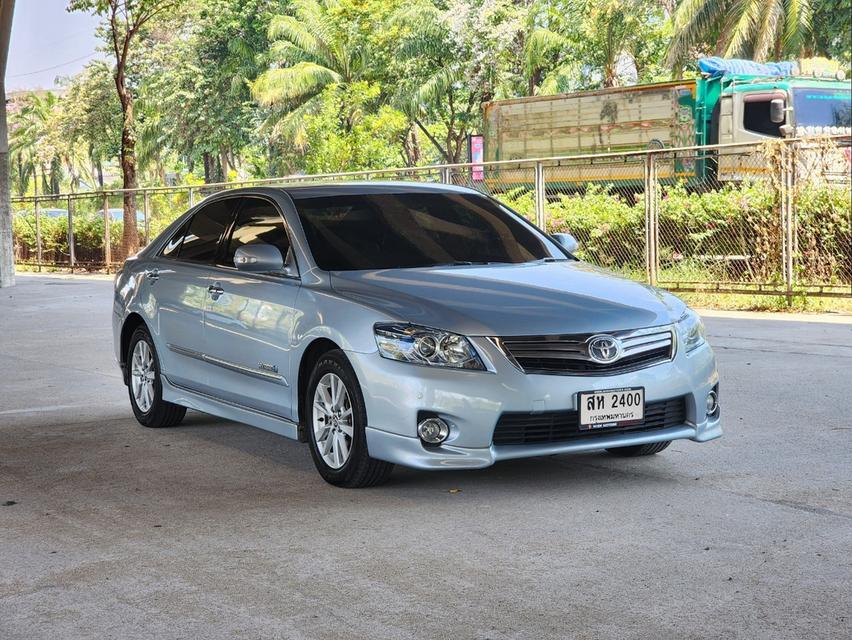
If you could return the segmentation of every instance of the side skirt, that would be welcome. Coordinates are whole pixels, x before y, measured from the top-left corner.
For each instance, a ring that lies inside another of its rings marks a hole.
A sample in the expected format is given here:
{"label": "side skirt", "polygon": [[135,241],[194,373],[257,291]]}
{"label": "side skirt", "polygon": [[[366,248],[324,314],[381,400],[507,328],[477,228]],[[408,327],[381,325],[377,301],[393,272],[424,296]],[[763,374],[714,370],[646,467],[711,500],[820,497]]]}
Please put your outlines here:
{"label": "side skirt", "polygon": [[168,380],[166,376],[161,376],[163,400],[205,413],[265,430],[291,439],[298,440],[298,425],[286,419],[230,402],[176,385]]}

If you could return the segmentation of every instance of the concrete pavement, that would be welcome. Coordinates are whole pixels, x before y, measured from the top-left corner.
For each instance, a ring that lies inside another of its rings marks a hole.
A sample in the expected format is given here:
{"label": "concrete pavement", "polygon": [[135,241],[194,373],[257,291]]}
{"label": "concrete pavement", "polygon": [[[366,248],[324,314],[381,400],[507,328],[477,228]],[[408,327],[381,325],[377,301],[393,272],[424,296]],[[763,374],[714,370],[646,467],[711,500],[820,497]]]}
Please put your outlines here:
{"label": "concrete pavement", "polygon": [[397,469],[388,485],[368,490],[340,490],[325,484],[315,472],[306,446],[265,432],[192,413],[180,428],[147,431],[134,421],[110,346],[110,281],[18,275],[18,287],[0,290],[0,638],[534,638],[848,638],[852,617],[852,323],[709,316],[707,327],[720,361],[725,437],[705,445],[680,441],[656,457],[624,460],[596,453],[507,462],[482,471],[429,473]]}

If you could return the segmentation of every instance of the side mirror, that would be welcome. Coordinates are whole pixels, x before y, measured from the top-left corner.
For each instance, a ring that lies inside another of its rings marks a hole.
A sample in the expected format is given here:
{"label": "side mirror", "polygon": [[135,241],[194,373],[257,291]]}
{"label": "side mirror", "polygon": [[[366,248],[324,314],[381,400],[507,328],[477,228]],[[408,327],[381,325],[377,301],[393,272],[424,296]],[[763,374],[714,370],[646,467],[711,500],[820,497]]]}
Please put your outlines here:
{"label": "side mirror", "polygon": [[776,124],[783,123],[785,120],[785,102],[783,98],[773,98],[770,103],[770,120]]}
{"label": "side mirror", "polygon": [[240,247],[235,251],[234,260],[234,264],[238,270],[250,272],[263,272],[280,271],[283,267],[284,263],[279,249],[273,245],[263,244],[251,244]]}
{"label": "side mirror", "polygon": [[573,235],[566,233],[554,233],[551,237],[563,248],[570,254],[574,254],[579,248],[579,243]]}

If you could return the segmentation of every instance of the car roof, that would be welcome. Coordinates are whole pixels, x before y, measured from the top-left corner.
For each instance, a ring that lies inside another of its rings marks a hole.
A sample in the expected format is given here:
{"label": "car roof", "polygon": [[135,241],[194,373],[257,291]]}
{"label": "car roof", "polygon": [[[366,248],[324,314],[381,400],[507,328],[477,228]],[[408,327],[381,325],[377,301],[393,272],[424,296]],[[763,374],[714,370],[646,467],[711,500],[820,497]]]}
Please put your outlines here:
{"label": "car roof", "polygon": [[470,188],[448,184],[400,181],[369,182],[314,182],[268,186],[249,187],[224,191],[217,194],[224,197],[242,194],[248,194],[262,192],[282,192],[287,194],[294,200],[333,196],[380,194],[421,193],[481,193]]}

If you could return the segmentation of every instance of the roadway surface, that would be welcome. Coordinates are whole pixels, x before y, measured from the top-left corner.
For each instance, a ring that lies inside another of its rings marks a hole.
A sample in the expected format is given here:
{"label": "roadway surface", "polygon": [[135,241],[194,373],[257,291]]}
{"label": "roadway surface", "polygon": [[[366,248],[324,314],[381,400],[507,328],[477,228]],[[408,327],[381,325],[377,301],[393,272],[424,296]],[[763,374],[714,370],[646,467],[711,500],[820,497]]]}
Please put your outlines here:
{"label": "roadway surface", "polygon": [[181,427],[148,431],[134,421],[112,352],[110,280],[19,275],[17,288],[0,290],[0,638],[445,638],[449,639],[568,638],[850,638],[852,610],[852,320],[738,314],[738,318],[707,317],[707,328],[719,358],[725,437],[712,443],[677,442],[657,457],[624,460],[595,453],[506,462],[483,471],[431,473],[397,469],[387,486],[361,491],[334,489],[319,478],[304,445],[247,427],[192,413]]}

